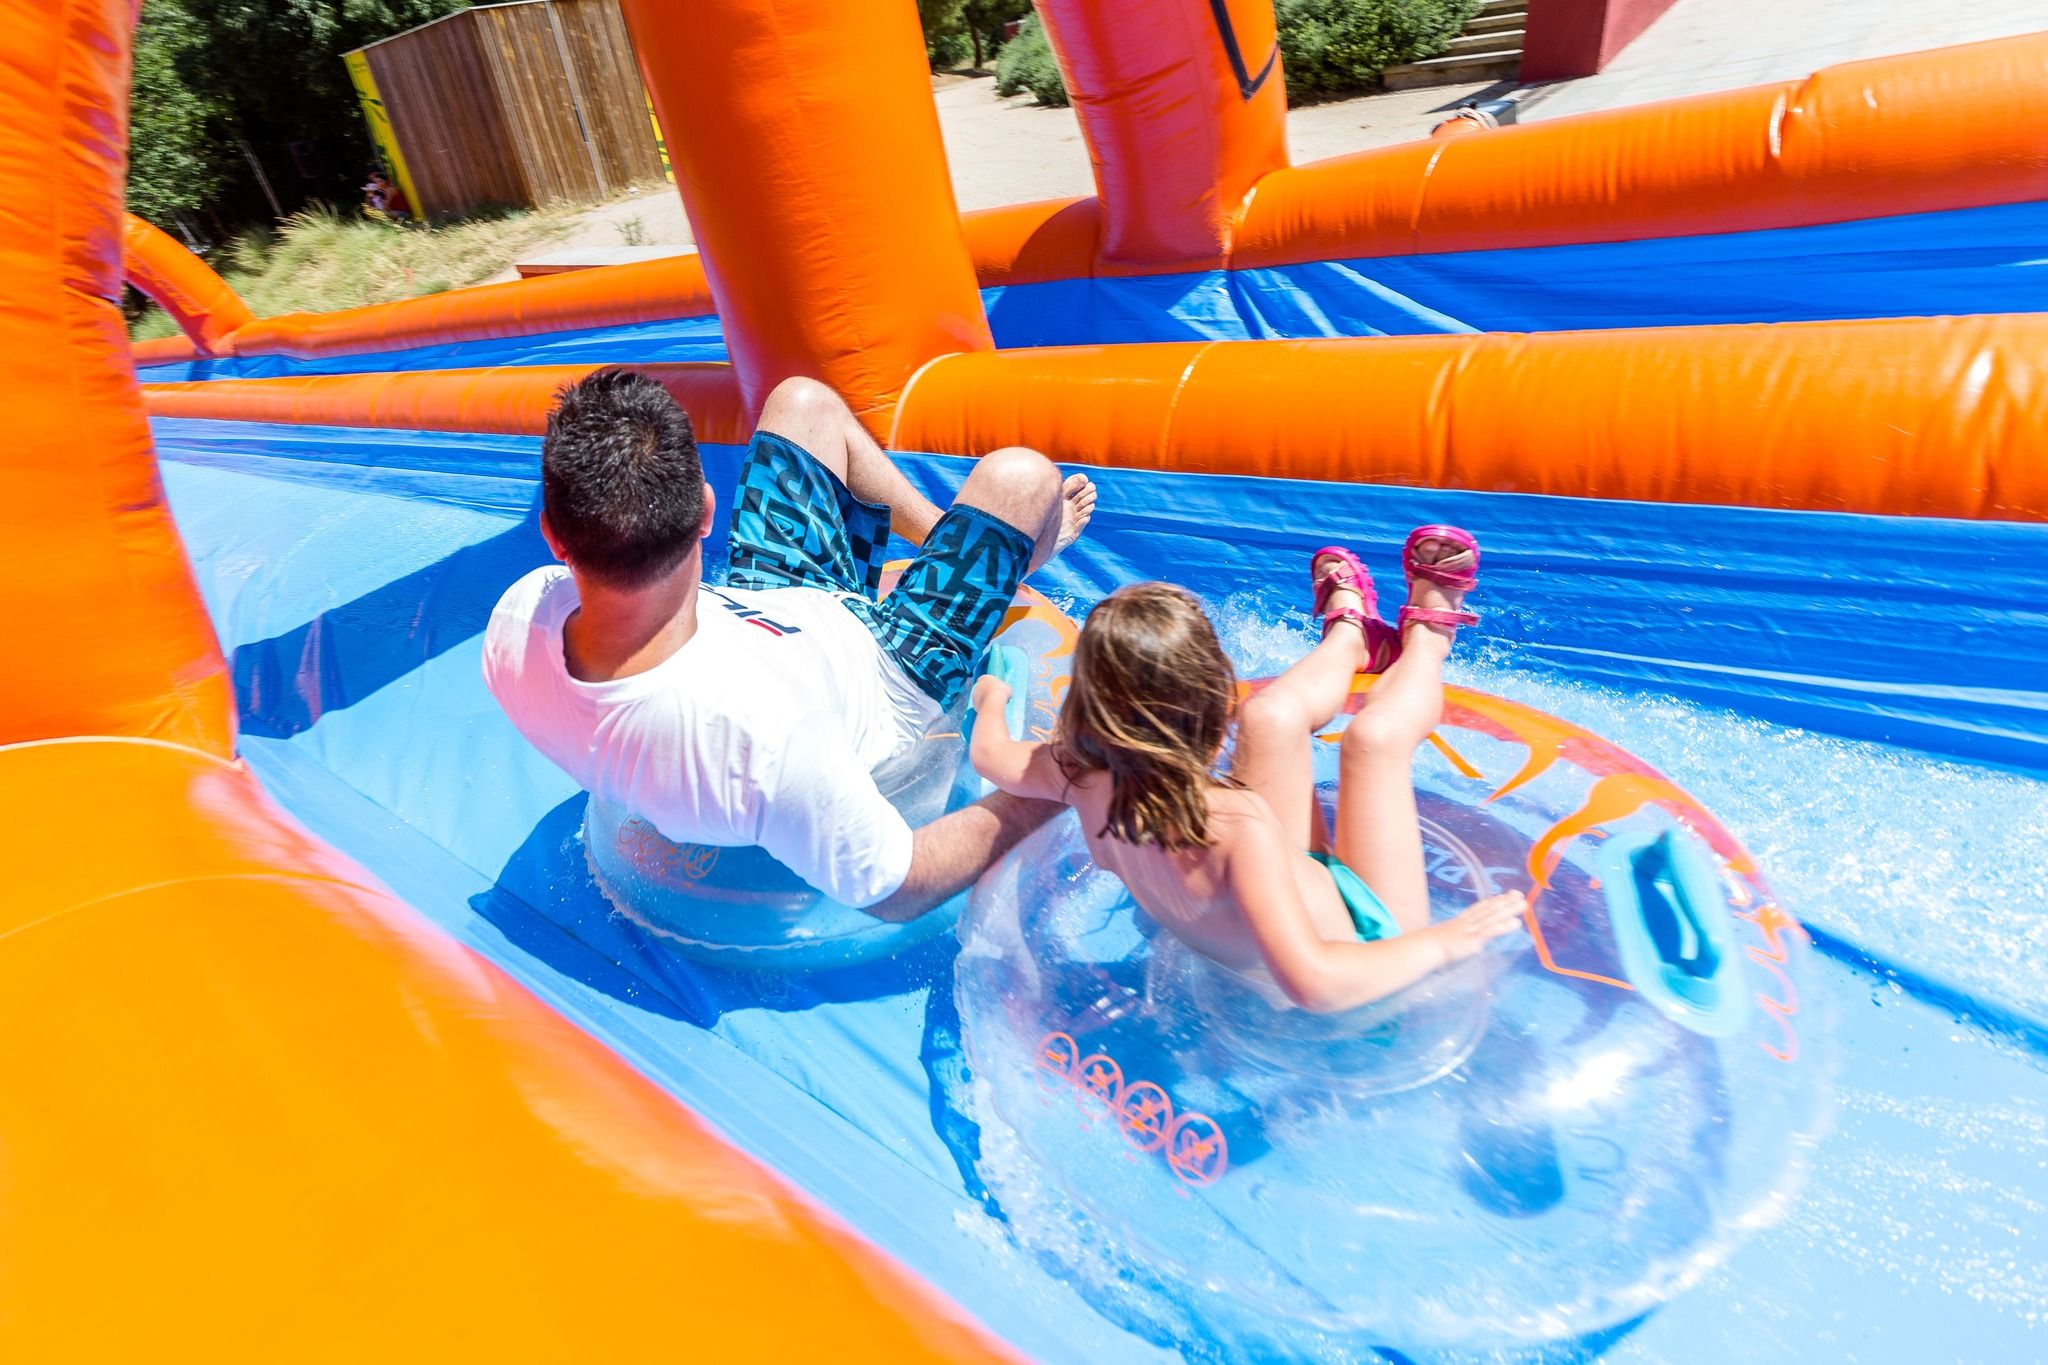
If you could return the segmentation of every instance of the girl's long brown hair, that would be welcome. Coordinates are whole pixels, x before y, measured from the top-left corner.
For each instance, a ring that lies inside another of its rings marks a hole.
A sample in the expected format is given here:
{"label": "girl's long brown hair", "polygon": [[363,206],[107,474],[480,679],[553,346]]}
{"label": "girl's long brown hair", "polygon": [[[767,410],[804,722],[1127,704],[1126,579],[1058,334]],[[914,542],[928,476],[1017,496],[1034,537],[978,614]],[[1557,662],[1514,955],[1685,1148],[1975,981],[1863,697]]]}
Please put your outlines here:
{"label": "girl's long brown hair", "polygon": [[1128,586],[1106,597],[1087,617],[1076,647],[1070,686],[1060,717],[1055,755],[1070,782],[1096,770],[1109,774],[1110,796],[1104,835],[1137,845],[1156,844],[1170,851],[1210,845],[1208,788],[1234,784],[1212,770],[1228,731],[1236,700],[1236,677],[1198,600],[1183,589],[1154,581]]}

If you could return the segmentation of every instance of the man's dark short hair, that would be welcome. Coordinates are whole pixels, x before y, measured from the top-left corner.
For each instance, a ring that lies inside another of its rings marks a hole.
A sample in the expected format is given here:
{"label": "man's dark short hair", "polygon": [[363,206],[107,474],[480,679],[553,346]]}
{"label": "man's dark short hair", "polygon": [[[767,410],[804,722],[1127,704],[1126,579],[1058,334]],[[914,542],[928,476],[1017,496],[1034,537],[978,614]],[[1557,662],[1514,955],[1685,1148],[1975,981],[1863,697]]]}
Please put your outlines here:
{"label": "man's dark short hair", "polygon": [[607,366],[562,389],[548,421],[542,449],[542,501],[550,527],[573,568],[620,589],[642,586],[673,570],[695,547],[705,510],[704,481],[692,426],[687,414],[658,382],[629,370]]}

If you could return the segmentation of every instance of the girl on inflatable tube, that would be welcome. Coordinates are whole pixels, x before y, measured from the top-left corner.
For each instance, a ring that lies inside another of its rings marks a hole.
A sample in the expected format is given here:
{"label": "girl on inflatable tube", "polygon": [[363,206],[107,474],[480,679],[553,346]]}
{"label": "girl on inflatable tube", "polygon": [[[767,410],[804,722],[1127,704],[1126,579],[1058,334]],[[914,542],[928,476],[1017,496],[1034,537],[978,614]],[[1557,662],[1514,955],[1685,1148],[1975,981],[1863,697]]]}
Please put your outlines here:
{"label": "girl on inflatable tube", "polygon": [[[1351,551],[1326,546],[1311,561],[1314,611],[1323,618],[1323,641],[1304,658],[1238,706],[1235,674],[1196,598],[1168,584],[1144,583],[1121,589],[1094,608],[1081,633],[1057,739],[1027,744],[987,726],[973,736],[973,764],[994,786],[1018,796],[1074,805],[1096,864],[1116,874],[1144,910],[1185,944],[1274,997],[1315,1012],[1339,1012],[1383,999],[1515,930],[1527,905],[1517,890],[1489,896],[1433,926],[1412,771],[1413,755],[1443,718],[1443,665],[1458,627],[1477,621],[1462,600],[1476,582],[1478,543],[1457,527],[1427,526],[1412,532],[1403,551],[1410,595],[1393,629],[1378,618],[1371,575]],[[1344,734],[1334,830],[1319,816],[1310,747],[1344,706],[1361,671],[1384,675]],[[990,675],[976,685],[976,708],[997,709],[1008,699],[1007,684]],[[1231,776],[1214,775],[1234,713],[1239,729]]]}

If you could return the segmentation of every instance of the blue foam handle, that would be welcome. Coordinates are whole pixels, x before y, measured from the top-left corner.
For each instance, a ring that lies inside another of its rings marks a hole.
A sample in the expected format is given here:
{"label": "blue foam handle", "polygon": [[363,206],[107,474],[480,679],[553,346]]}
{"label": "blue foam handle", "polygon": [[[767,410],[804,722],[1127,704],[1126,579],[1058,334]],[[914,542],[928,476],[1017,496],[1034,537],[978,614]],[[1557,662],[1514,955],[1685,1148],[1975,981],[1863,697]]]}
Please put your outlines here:
{"label": "blue foam handle", "polygon": [[1023,740],[1026,736],[1031,678],[1030,662],[1024,651],[1012,645],[996,644],[991,647],[987,670],[1011,688],[1005,708],[1004,717],[1006,728],[1012,739]]}
{"label": "blue foam handle", "polygon": [[[1026,737],[1031,677],[1031,665],[1028,656],[1016,646],[994,644],[985,659],[983,671],[1000,679],[1010,687],[1011,693],[1004,709],[1004,723],[1011,737],[1020,740]],[[965,785],[956,787],[954,805],[964,804],[993,790],[993,786],[978,776],[963,756],[960,781]],[[963,743],[971,745],[973,730],[979,719],[977,712],[971,709],[963,719],[961,732]]]}

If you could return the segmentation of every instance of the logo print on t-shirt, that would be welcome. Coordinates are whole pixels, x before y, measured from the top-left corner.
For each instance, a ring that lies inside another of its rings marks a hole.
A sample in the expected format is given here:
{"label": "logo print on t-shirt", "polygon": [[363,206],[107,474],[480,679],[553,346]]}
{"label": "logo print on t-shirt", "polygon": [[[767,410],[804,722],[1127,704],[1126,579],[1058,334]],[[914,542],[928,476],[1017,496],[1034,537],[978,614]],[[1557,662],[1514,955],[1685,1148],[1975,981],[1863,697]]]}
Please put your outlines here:
{"label": "logo print on t-shirt", "polygon": [[778,637],[803,633],[801,628],[773,620],[764,613],[727,596],[716,589],[707,586],[702,590],[715,598],[730,612],[743,621],[761,628]]}

